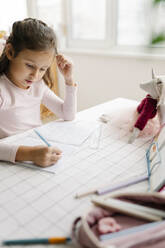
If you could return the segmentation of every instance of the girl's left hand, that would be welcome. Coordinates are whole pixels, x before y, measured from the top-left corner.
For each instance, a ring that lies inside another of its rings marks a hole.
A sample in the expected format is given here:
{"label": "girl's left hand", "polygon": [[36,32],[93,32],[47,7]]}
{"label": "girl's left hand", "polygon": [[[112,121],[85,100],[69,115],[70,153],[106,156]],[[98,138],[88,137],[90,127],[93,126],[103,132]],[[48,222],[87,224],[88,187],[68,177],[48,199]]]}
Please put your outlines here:
{"label": "girl's left hand", "polygon": [[72,72],[73,68],[72,63],[67,60],[63,55],[57,55],[56,57],[57,65],[60,71],[64,77],[65,79],[65,83],[68,85],[73,85]]}

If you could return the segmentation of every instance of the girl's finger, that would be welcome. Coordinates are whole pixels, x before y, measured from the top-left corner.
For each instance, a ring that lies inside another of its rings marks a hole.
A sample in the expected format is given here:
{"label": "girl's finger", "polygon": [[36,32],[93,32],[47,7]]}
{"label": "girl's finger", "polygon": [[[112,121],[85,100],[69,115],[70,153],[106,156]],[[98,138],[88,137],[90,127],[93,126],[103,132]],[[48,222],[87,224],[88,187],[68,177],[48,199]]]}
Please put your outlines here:
{"label": "girl's finger", "polygon": [[61,55],[60,55],[56,56],[57,63],[58,62],[60,62],[65,58]]}
{"label": "girl's finger", "polygon": [[56,147],[50,147],[52,148],[51,153],[54,154],[61,154],[62,152],[63,151]]}
{"label": "girl's finger", "polygon": [[51,162],[55,162],[59,160],[61,157],[61,155],[53,155],[51,158]]}
{"label": "girl's finger", "polygon": [[59,67],[62,69],[64,69],[66,65],[67,64],[61,63],[60,62]]}

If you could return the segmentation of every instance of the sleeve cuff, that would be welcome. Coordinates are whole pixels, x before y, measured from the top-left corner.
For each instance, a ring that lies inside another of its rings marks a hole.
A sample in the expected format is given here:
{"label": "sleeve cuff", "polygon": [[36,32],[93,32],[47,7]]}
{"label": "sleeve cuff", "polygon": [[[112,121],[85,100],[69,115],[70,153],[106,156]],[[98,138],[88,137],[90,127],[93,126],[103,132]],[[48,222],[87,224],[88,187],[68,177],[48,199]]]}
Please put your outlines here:
{"label": "sleeve cuff", "polygon": [[15,145],[11,144],[13,145],[2,143],[0,143],[0,160],[4,161],[8,161],[13,163],[17,162],[15,160],[16,156],[16,153],[19,147],[19,145]]}
{"label": "sleeve cuff", "polygon": [[73,85],[66,85],[66,91],[68,92],[72,92],[70,93],[75,92],[77,91],[78,84],[76,83]]}

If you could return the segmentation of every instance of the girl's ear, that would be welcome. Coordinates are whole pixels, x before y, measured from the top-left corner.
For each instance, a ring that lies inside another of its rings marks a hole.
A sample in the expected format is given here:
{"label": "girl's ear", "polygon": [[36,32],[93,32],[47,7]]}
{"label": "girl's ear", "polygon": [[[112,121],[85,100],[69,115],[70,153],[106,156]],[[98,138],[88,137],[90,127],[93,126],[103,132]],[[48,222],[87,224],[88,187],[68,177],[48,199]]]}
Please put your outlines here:
{"label": "girl's ear", "polygon": [[8,59],[8,60],[12,60],[14,57],[14,50],[12,44],[8,43],[7,45],[6,43],[5,51],[6,55]]}

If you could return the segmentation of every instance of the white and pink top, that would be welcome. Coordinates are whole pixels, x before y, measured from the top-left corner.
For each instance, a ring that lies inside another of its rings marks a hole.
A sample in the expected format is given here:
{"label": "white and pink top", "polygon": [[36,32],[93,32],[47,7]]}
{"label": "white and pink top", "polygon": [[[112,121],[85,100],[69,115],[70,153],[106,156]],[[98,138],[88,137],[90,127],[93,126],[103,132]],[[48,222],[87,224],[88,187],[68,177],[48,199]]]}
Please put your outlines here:
{"label": "white and pink top", "polygon": [[[43,80],[39,82],[34,83],[27,89],[23,89],[18,87],[9,80],[5,74],[0,76],[0,139],[16,134],[23,132],[32,128],[39,127],[42,123],[40,117],[40,105],[41,103],[58,116],[58,118],[62,118],[64,120],[74,120],[77,108],[77,87],[73,86],[66,85],[65,91],[65,99],[63,100],[57,96],[54,92],[50,90]],[[14,163],[17,150],[19,146],[15,145],[3,144],[3,142],[0,142],[0,160],[9,161]]]}

